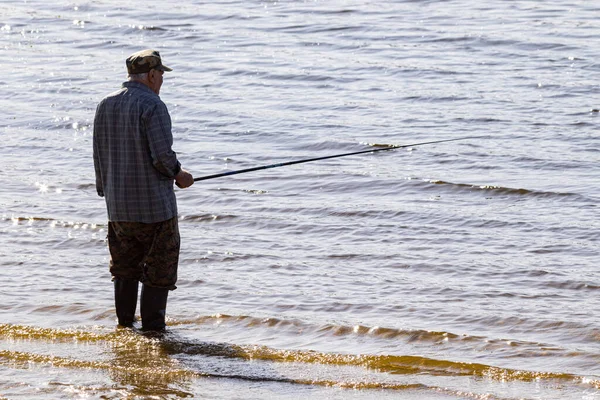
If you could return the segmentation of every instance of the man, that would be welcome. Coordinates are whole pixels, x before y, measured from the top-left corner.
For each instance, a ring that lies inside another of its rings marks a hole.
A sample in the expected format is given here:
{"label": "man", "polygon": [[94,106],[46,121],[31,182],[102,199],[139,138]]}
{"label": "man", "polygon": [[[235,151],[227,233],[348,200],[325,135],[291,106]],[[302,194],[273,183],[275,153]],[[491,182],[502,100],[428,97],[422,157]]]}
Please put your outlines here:
{"label": "man", "polygon": [[110,270],[113,277],[116,312],[120,326],[133,326],[138,294],[138,282],[143,282],[140,304],[143,330],[160,331],[165,329],[165,316],[168,292],[176,287],[180,240],[177,217],[177,207],[173,185],[174,181],[180,188],[190,187],[194,182],[191,174],[182,168],[172,147],[173,141],[170,116],[166,107],[159,97],[164,72],[173,70],[163,64],[158,51],[150,49],[132,54],[126,61],[128,79],[119,90],[105,97],[98,105],[94,119],[93,149],[97,194],[105,198],[108,215],[108,244],[111,257]]}

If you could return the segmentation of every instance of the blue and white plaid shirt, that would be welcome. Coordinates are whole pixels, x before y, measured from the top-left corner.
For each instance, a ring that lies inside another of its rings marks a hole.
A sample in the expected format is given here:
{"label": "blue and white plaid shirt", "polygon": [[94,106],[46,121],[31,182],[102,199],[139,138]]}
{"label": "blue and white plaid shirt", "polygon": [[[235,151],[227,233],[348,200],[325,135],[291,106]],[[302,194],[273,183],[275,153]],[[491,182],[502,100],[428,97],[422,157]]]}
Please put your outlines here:
{"label": "blue and white plaid shirt", "polygon": [[93,136],[93,153],[98,195],[105,197],[109,221],[127,221],[149,223],[164,221],[177,216],[177,205],[173,186],[175,175],[182,169],[172,148],[173,140],[171,129],[171,121],[167,108],[160,98],[147,86],[137,81],[124,82],[121,89],[105,97],[99,104],[95,113]]}

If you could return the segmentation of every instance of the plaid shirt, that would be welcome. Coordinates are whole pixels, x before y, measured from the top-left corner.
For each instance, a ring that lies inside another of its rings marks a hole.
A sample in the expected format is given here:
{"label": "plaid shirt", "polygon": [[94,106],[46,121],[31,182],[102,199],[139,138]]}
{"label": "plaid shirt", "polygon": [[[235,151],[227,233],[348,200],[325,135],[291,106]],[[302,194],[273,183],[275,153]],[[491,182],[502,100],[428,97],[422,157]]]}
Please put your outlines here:
{"label": "plaid shirt", "polygon": [[99,196],[105,197],[109,221],[125,221],[149,223],[164,221],[177,216],[177,206],[173,185],[175,176],[181,168],[175,153],[172,149],[173,139],[171,131],[171,120],[166,106],[151,89],[142,83],[130,81],[123,84],[121,89],[105,97],[98,105],[94,120],[93,143],[93,151],[97,191]]}

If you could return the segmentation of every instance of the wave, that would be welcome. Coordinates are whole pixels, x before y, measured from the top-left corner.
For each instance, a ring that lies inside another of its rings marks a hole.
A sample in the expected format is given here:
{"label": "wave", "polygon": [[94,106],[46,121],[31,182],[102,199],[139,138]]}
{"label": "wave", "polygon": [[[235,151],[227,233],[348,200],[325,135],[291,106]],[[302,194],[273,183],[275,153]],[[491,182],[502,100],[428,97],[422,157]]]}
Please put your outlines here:
{"label": "wave", "polygon": [[[413,346],[443,346],[447,349],[453,348],[463,354],[470,350],[479,350],[494,351],[504,357],[518,358],[545,357],[578,357],[600,362],[600,354],[579,352],[553,344],[509,338],[492,338],[483,336],[417,329],[400,329],[388,327],[376,326],[331,324],[317,325],[294,319],[286,319],[269,317],[263,318],[244,315],[234,315],[217,314],[187,319],[171,319],[168,324],[173,327],[178,326],[203,325],[213,326],[218,325],[222,327],[226,325],[246,331],[250,329],[275,329],[280,334],[303,335],[316,336],[328,341],[334,338],[356,338],[362,342],[368,338],[374,341],[380,341],[387,348],[386,342],[398,345],[403,343]],[[593,327],[564,321],[544,320],[534,320],[514,318],[487,317],[464,321],[485,326],[512,325],[516,327],[526,324],[533,324],[532,330],[547,330],[549,335],[558,328],[570,329],[572,339],[585,343],[594,342],[598,339],[599,331]],[[577,331],[582,332],[576,335]]]}
{"label": "wave", "polygon": [[76,221],[69,221],[46,217],[28,216],[17,216],[13,215],[9,216],[5,214],[0,216],[0,221],[7,221],[15,225],[27,224],[31,225],[40,223],[45,224],[52,228],[62,228],[77,229],[95,231],[101,231],[108,226],[104,224]]}
{"label": "wave", "polygon": [[274,376],[262,376],[242,375],[234,373],[210,373],[195,371],[170,365],[166,367],[137,367],[130,364],[118,365],[113,362],[93,361],[86,361],[51,355],[42,355],[33,353],[4,350],[0,352],[0,362],[26,367],[32,364],[44,364],[62,368],[108,370],[109,372],[124,375],[130,378],[134,375],[152,375],[152,379],[157,383],[170,383],[176,380],[205,377],[235,379],[250,381],[286,383],[301,385],[311,385],[349,389],[382,389],[403,391],[404,390],[427,389],[437,391],[445,391],[450,392],[449,390],[422,384],[398,384],[383,382],[372,382],[338,381],[322,379],[297,379]]}
{"label": "wave", "polygon": [[191,319],[178,319],[170,322],[171,325],[180,325],[226,323],[242,325],[247,328],[256,327],[276,327],[280,329],[289,329],[305,331],[313,331],[318,334],[328,334],[334,336],[345,336],[350,335],[357,336],[372,337],[382,339],[392,339],[405,338],[412,342],[417,341],[421,342],[438,343],[451,339],[472,340],[476,339],[483,340],[483,337],[460,335],[448,332],[440,332],[421,330],[410,330],[398,329],[375,326],[371,327],[362,325],[349,326],[345,325],[328,324],[317,326],[297,320],[293,320],[276,318],[260,318],[251,316],[237,315],[216,314],[208,316],[201,316]]}
{"label": "wave", "polygon": [[587,197],[577,193],[564,192],[544,191],[532,189],[516,188],[506,187],[491,185],[482,185],[470,184],[456,183],[433,179],[431,180],[422,179],[422,181],[431,184],[448,186],[452,188],[464,190],[464,189],[469,190],[486,191],[513,196],[524,196],[542,198],[560,198],[587,199]]}
{"label": "wave", "polygon": [[[545,372],[501,367],[482,363],[412,355],[340,353],[300,349],[285,349],[259,345],[213,342],[182,337],[182,329],[171,329],[178,324],[209,322],[217,318],[222,318],[276,326],[303,324],[298,321],[286,321],[273,318],[260,320],[252,317],[219,315],[201,317],[171,325],[166,334],[148,334],[127,328],[81,327],[74,329],[60,329],[21,325],[0,324],[0,343],[7,343],[9,347],[0,348],[0,366],[19,369],[37,367],[71,369],[78,374],[82,371],[100,371],[108,375],[113,382],[110,387],[95,386],[86,390],[105,392],[115,385],[123,385],[130,394],[137,396],[158,396],[195,397],[189,391],[193,380],[207,378],[227,379],[249,382],[336,388],[340,389],[384,391],[395,397],[395,392],[417,395],[421,398],[443,395],[464,399],[513,399],[505,396],[510,384],[515,388],[527,384],[534,384],[537,390],[554,390],[558,387],[579,392],[600,389],[600,379],[563,372]],[[326,325],[320,328],[327,332],[387,335],[390,331],[365,327],[351,328]],[[418,335],[431,336],[425,339],[435,341],[446,336],[446,332],[432,332],[418,331]],[[391,330],[392,335],[404,332]]]}
{"label": "wave", "polygon": [[[89,329],[60,329],[8,324],[0,324],[0,338],[7,340],[33,340],[50,342],[100,344],[133,349],[145,347],[171,355],[221,357],[248,361],[255,360],[282,363],[299,363],[332,366],[359,367],[388,374],[399,375],[467,376],[504,381],[520,381],[527,382],[543,380],[554,380],[588,384],[600,390],[600,380],[589,380],[577,375],[565,372],[554,372],[532,371],[494,366],[481,363],[440,359],[411,355],[373,354],[350,354],[293,349],[279,349],[261,345],[240,345],[236,344],[195,341],[182,338],[176,333],[167,333],[159,336],[141,334],[135,330],[119,328],[114,330],[93,328]],[[415,340],[437,342],[445,340],[449,337],[458,339],[459,335],[443,332],[407,331],[376,327],[370,328],[362,326],[350,327],[326,325],[319,330],[338,335],[342,334],[374,335],[388,339],[403,336],[411,337]],[[13,361],[24,361],[38,363],[47,363],[60,367],[89,368],[99,369],[120,368],[101,361],[89,361],[8,350],[0,351],[0,358]],[[257,324],[271,326],[292,325],[297,327],[302,322],[280,320],[275,318],[261,319],[245,316],[216,315],[200,317],[196,319],[169,323],[170,327],[182,324],[201,323],[216,319],[243,321],[248,325]],[[199,374],[184,369],[171,367],[165,371],[158,370],[158,374],[185,376]],[[484,341],[483,337],[465,337],[465,340]],[[520,346],[517,341],[513,346]],[[386,385],[379,385],[381,389]]]}

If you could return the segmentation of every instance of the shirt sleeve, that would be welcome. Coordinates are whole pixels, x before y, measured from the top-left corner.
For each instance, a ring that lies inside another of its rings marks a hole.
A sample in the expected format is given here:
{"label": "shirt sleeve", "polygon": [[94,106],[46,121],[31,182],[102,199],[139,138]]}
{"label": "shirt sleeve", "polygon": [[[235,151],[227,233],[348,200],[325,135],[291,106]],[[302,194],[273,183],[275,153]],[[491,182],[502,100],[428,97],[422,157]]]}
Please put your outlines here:
{"label": "shirt sleeve", "polygon": [[95,174],[96,188],[97,192],[100,197],[104,197],[104,192],[102,180],[102,175],[100,167],[100,158],[98,146],[98,141],[97,137],[96,128],[99,124],[98,117],[100,106],[98,106],[95,117],[94,125],[93,146],[93,155]]}
{"label": "shirt sleeve", "polygon": [[171,129],[171,120],[166,106],[161,101],[145,115],[144,120],[149,145],[154,167],[162,174],[167,177],[174,179],[176,175],[180,172],[181,166],[177,158],[176,153],[172,150],[173,140]]}

